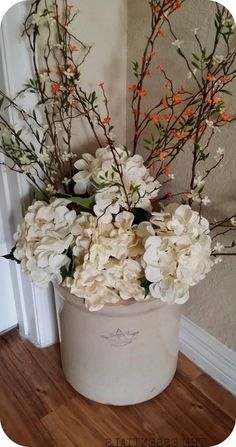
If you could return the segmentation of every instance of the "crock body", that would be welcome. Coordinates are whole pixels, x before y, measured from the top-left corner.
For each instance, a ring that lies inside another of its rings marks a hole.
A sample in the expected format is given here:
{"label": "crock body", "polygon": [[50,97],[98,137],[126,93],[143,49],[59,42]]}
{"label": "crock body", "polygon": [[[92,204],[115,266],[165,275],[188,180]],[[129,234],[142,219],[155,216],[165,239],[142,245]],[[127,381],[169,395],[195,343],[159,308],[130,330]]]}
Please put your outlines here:
{"label": "crock body", "polygon": [[170,383],[175,373],[178,355],[178,344],[180,320],[180,305],[169,305],[158,300],[142,302],[132,302],[132,304],[107,305],[101,310],[97,312],[91,312],[86,309],[83,300],[70,294],[68,288],[56,287],[55,292],[59,316],[60,341],[62,365],[65,376],[69,383],[81,394],[90,399],[104,404],[123,405],[135,404],[151,399],[163,391]]}

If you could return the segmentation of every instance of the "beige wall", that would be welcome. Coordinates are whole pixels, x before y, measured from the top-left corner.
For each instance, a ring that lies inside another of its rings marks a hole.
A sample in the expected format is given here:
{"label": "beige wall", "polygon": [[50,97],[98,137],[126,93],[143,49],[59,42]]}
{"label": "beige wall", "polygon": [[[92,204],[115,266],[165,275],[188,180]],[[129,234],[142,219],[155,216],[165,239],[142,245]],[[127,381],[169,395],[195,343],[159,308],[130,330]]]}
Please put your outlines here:
{"label": "beige wall", "polygon": [[[191,299],[183,308],[184,314],[201,327],[230,348],[236,351],[236,257],[224,258],[222,264],[217,265],[204,281],[191,290]],[[236,125],[231,123],[230,127],[224,129],[215,141],[211,144],[210,149],[213,155],[219,145],[226,149],[226,156],[222,168],[215,171],[209,182],[206,192],[212,200],[206,211],[209,216],[220,218],[236,212]],[[190,54],[194,50],[193,35],[191,30],[197,27],[201,28],[201,34],[204,38],[207,48],[212,37],[213,29],[212,24],[215,5],[208,0],[188,0],[176,14],[173,22],[175,31],[179,39],[185,41],[183,48]],[[143,48],[149,24],[149,13],[146,0],[128,0],[128,61],[139,59]],[[167,35],[156,48],[155,68],[156,63],[163,63],[174,82],[177,89],[181,84],[186,84],[188,71],[184,65],[184,61],[178,57],[174,48],[171,43],[174,39]],[[176,181],[171,190],[183,191],[189,188],[187,171],[191,160],[191,153],[187,151],[175,165],[174,170]],[[152,103],[152,99],[164,94],[162,88],[163,83],[159,74],[146,86],[149,93],[148,102]],[[129,144],[131,141],[132,119],[128,114],[127,139]],[[232,99],[230,107],[232,113],[236,113],[235,99]],[[134,78],[128,74],[128,85],[134,82]],[[236,80],[233,89],[236,96]],[[233,44],[236,45],[236,36]]]}
{"label": "beige wall", "polygon": [[[115,125],[114,133],[118,142],[124,144],[126,137],[126,103],[127,91],[126,87],[127,77],[127,4],[126,0],[117,0],[113,1],[109,0],[75,0],[73,3],[81,12],[74,24],[73,30],[81,39],[85,43],[93,44],[93,47],[82,70],[82,83],[88,89],[100,91],[98,85],[101,81],[105,82],[106,93],[110,99],[109,106],[112,118]],[[74,149],[80,152],[91,151],[91,148],[95,149],[97,145],[94,141],[89,128],[84,125],[83,128],[78,128],[74,129],[74,133],[80,136],[78,139],[74,136]]]}

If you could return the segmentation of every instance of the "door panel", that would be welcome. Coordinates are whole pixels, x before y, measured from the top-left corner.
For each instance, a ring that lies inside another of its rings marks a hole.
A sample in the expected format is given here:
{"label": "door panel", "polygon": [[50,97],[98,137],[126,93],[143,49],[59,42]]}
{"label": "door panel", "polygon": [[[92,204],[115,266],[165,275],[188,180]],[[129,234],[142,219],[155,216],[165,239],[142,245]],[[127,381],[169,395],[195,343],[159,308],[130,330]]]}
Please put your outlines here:
{"label": "door panel", "polygon": [[[0,257],[0,333],[9,329],[17,325],[17,318],[13,287],[12,285],[11,274],[12,267],[10,262]],[[10,203],[8,187],[12,179],[12,172],[6,173],[5,169],[0,166],[0,256],[8,253],[11,249],[13,245],[11,230],[12,230],[12,208],[13,204]],[[1,49],[1,41],[0,44],[0,89],[4,91],[5,89],[4,74]]]}

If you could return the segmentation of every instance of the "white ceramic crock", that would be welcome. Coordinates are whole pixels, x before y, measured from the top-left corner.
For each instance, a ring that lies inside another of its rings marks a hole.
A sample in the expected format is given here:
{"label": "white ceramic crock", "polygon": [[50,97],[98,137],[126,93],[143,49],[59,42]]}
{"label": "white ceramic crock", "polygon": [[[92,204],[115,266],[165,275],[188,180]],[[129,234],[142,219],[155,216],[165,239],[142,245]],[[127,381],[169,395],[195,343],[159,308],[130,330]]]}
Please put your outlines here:
{"label": "white ceramic crock", "polygon": [[71,295],[67,288],[57,287],[55,291],[59,320],[59,325],[62,367],[67,380],[79,393],[90,399],[104,404],[123,405],[135,404],[151,399],[163,391],[170,383],[175,373],[177,364],[180,315],[180,305],[168,305],[158,300],[143,302],[132,302],[132,304],[106,305],[101,311],[91,312],[86,309],[83,300]]}

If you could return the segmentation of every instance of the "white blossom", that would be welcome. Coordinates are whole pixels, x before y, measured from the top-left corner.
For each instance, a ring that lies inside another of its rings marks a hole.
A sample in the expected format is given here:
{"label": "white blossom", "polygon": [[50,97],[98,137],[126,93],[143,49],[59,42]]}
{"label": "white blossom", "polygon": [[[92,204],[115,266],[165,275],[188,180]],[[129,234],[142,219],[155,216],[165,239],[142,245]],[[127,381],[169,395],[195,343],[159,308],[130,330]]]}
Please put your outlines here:
{"label": "white blossom", "polygon": [[42,12],[38,12],[32,15],[32,19],[31,21],[32,25],[34,25],[38,27],[47,24],[47,23],[52,24],[56,22],[55,18],[54,18],[52,13],[50,13],[46,14]]}
{"label": "white blossom", "polygon": [[217,155],[223,156],[225,152],[226,151],[222,148],[220,146],[217,150]]}
{"label": "white blossom", "polygon": [[32,159],[31,161],[30,158],[25,154],[20,157],[19,158],[20,163],[23,165],[31,164],[32,163]]}
{"label": "white blossom", "polygon": [[50,193],[51,194],[52,194],[56,193],[56,189],[55,189],[54,185],[50,184],[47,184],[46,189],[46,191]]}
{"label": "white blossom", "polygon": [[198,174],[198,176],[194,178],[194,186],[195,186],[199,189],[201,189],[205,184],[205,180],[204,180],[202,175]]}
{"label": "white blossom", "polygon": [[214,55],[213,58],[213,64],[215,64],[213,65],[220,64],[225,60],[225,56],[221,55]]}
{"label": "white blossom", "polygon": [[206,118],[206,125],[210,128],[214,129],[214,122],[210,120],[207,120]]}
{"label": "white blossom", "polygon": [[57,44],[53,44],[52,47],[52,48],[61,49],[62,51],[63,47],[63,43],[55,43]]}
{"label": "white blossom", "polygon": [[215,154],[214,159],[218,162],[223,158],[225,153],[225,149],[224,149],[220,147],[219,147],[216,152],[216,156]]}
{"label": "white blossom", "polygon": [[231,218],[230,222],[232,226],[236,227],[236,217],[232,217],[234,218]]}
{"label": "white blossom", "polygon": [[211,201],[208,196],[205,196],[202,200],[202,202],[206,207]]}
{"label": "white blossom", "polygon": [[50,81],[50,77],[48,73],[49,72],[44,72],[40,74],[40,78],[41,82],[45,82]]}
{"label": "white blossom", "polygon": [[35,170],[34,169],[33,164],[27,164],[25,165],[21,165],[21,168],[24,173],[25,174],[29,174],[33,175],[35,174]]}
{"label": "white blossom", "polygon": [[198,191],[196,190],[191,190],[189,194],[188,193],[188,198],[192,199],[193,202],[199,203],[201,202],[201,198]]}
{"label": "white blossom", "polygon": [[5,127],[1,129],[0,133],[0,137],[5,138],[7,138],[11,136],[11,132],[9,128],[7,127]]}
{"label": "white blossom", "polygon": [[221,23],[228,28],[230,28],[232,31],[235,27],[235,23],[234,20],[233,20],[229,18],[225,19],[227,18],[222,18]]}
{"label": "white blossom", "polygon": [[75,75],[75,73],[69,68],[63,72],[65,76],[69,79],[73,78]]}
{"label": "white blossom", "polygon": [[71,152],[64,151],[60,156],[62,161],[64,162],[68,162],[70,160],[74,158],[77,158],[77,154],[75,154]]}
{"label": "white blossom", "polygon": [[37,155],[37,159],[39,160],[39,162],[45,163],[49,163],[50,161],[50,157],[47,153],[43,152],[44,153],[40,153]]}
{"label": "white blossom", "polygon": [[53,145],[47,145],[46,148],[49,152],[53,153],[55,150],[55,146]]}
{"label": "white blossom", "polygon": [[180,40],[179,39],[175,40],[173,43],[172,41],[172,45],[176,47],[178,49],[180,49],[184,42],[184,40]]}
{"label": "white blossom", "polygon": [[64,177],[62,181],[62,183],[66,185],[67,186],[70,184],[71,180],[69,178],[65,177]]}
{"label": "white blossom", "polygon": [[219,242],[217,242],[213,249],[213,252],[221,253],[223,251],[224,247],[224,245],[223,245]]}
{"label": "white blossom", "polygon": [[187,79],[191,79],[192,77],[192,73],[193,73],[195,76],[198,70],[196,69],[198,68],[194,68],[192,72],[191,71],[188,72]]}

